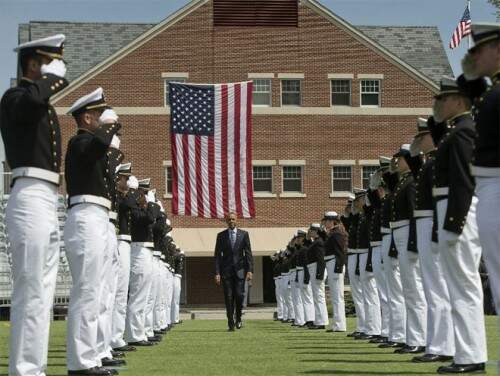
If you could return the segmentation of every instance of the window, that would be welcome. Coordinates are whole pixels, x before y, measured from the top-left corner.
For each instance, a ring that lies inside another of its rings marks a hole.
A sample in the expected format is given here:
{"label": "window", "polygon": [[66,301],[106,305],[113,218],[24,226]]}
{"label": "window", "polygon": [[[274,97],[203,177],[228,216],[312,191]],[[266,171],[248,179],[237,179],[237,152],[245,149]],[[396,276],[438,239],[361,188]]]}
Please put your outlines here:
{"label": "window", "polygon": [[380,106],[380,80],[361,80],[361,106]]}
{"label": "window", "polygon": [[283,166],[283,192],[287,192],[302,193],[302,166]]}
{"label": "window", "polygon": [[263,192],[272,193],[273,181],[272,166],[253,166],[253,184],[255,192]]}
{"label": "window", "polygon": [[164,100],[165,106],[169,106],[170,105],[169,100],[169,93],[168,84],[172,82],[176,82],[183,83],[188,81],[186,80],[188,79],[179,77],[180,78],[172,78],[168,77],[170,78],[164,79]]}
{"label": "window", "polygon": [[281,81],[282,89],[282,105],[287,106],[287,105],[294,106],[301,106],[301,80],[293,79],[284,79]]}
{"label": "window", "polygon": [[172,194],[172,178],[173,180],[172,173],[172,168],[173,167],[170,166],[166,167],[166,193],[168,194]]}
{"label": "window", "polygon": [[336,105],[351,106],[351,80],[331,80],[331,101],[332,105]]}
{"label": "window", "polygon": [[334,166],[332,169],[332,187],[334,192],[352,192],[352,166]]}
{"label": "window", "polygon": [[362,183],[363,189],[368,189],[369,187],[370,177],[373,173],[377,171],[379,167],[379,166],[374,165],[376,166],[363,166],[362,169]]}
{"label": "window", "polygon": [[271,91],[271,79],[253,79],[253,105],[262,106],[271,106],[272,102],[271,100],[272,96]]}

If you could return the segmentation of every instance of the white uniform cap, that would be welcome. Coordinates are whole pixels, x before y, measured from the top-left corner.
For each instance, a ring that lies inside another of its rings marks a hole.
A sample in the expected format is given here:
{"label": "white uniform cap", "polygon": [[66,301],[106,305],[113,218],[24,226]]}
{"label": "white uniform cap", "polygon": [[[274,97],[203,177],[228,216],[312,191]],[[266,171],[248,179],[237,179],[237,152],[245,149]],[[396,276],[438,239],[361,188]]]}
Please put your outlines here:
{"label": "white uniform cap", "polygon": [[328,211],[324,213],[324,219],[334,219],[338,218],[338,213],[334,211]]}
{"label": "white uniform cap", "polygon": [[70,108],[67,114],[76,115],[87,110],[95,109],[100,108],[105,108],[110,107],[106,103],[102,87],[98,87],[97,89],[90,93],[76,100]]}
{"label": "white uniform cap", "polygon": [[49,48],[46,50],[41,51],[42,54],[46,53],[50,49],[54,49],[54,52],[63,47],[63,44],[66,38],[64,34],[56,34],[56,35],[34,40],[25,43],[19,44],[15,49],[14,47],[14,52],[17,52],[28,49],[45,48]]}
{"label": "white uniform cap", "polygon": [[131,175],[131,163],[129,163],[131,162],[118,165],[116,170],[117,174],[124,175]]}

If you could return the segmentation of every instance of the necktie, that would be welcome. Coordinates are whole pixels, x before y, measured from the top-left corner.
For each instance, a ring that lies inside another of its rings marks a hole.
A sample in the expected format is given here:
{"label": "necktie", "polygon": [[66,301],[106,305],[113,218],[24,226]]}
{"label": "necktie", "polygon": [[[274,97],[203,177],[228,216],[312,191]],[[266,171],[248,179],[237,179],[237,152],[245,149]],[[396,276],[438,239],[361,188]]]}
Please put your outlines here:
{"label": "necktie", "polygon": [[236,240],[235,237],[235,233],[232,229],[230,232],[231,238],[230,236],[231,243],[231,247],[234,248],[235,240]]}

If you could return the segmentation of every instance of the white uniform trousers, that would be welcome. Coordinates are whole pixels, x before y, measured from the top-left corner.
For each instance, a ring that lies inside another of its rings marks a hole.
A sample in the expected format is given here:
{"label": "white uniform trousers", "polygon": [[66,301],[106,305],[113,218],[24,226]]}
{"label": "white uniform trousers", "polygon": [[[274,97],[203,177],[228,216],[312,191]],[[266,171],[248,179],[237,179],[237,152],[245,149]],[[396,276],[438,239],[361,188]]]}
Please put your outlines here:
{"label": "white uniform trousers", "polygon": [[384,265],[384,271],[386,279],[387,294],[389,307],[389,340],[393,342],[402,343],[406,343],[406,319],[405,298],[403,293],[403,289],[401,281],[399,258],[390,257],[389,253],[391,245],[392,235],[390,234],[384,234],[382,242],[382,257]]}
{"label": "white uniform trousers", "polygon": [[155,291],[156,295],[153,310],[153,330],[158,331],[162,329],[162,319],[165,313],[164,311],[163,288],[163,282],[164,280],[162,270],[161,262],[159,256],[154,256],[153,260],[154,270],[154,278],[153,282],[156,286]]}
{"label": "white uniform trousers", "polygon": [[372,247],[372,265],[373,271],[376,281],[378,295],[380,304],[381,312],[381,327],[380,336],[388,338],[389,334],[390,313],[387,294],[387,285],[384,270],[384,265],[382,259],[382,244]]}
{"label": "white uniform trousers", "polygon": [[121,240],[118,242],[119,258],[119,267],[118,278],[113,315],[112,332],[112,337],[111,348],[117,348],[127,345],[123,338],[125,329],[125,325],[127,308],[128,293],[130,274],[130,242]]}
{"label": "white uniform trousers", "polygon": [[445,216],[447,208],[448,200],[444,199],[437,201],[439,249],[443,266],[443,270],[449,293],[452,309],[452,315],[455,337],[455,349],[454,362],[458,364],[469,364],[486,362],[487,358],[482,285],[478,269],[481,256],[481,247],[479,241],[476,214],[477,198],[473,197],[462,233],[455,244],[450,245],[443,230]]}
{"label": "white uniform trousers", "polygon": [[166,329],[168,325],[167,322],[166,315],[167,295],[166,293],[168,281],[167,276],[167,270],[165,264],[160,260],[159,264],[161,279],[160,291],[161,297],[161,308],[162,306],[159,319],[158,317],[160,330]]}
{"label": "white uniform trousers", "polygon": [[304,283],[305,271],[303,270],[298,270],[298,276],[299,284],[302,300],[304,308],[304,317],[305,321],[313,323],[315,318],[315,308],[312,289],[311,282],[307,283]]}
{"label": "white uniform trousers", "polygon": [[97,346],[98,323],[100,304],[100,296],[104,257],[108,243],[108,226],[109,222],[107,209],[94,204],[79,204],[69,209],[64,231],[65,248],[72,277],[73,285],[71,289],[68,310],[67,339],[67,362],[68,370],[82,370],[98,366],[98,360],[99,356]]}
{"label": "white uniform trousers", "polygon": [[166,292],[165,290],[166,296],[166,302],[165,311],[166,325],[168,326],[172,324],[172,319],[171,321],[172,313],[172,307],[174,284],[174,276],[170,269],[169,270],[169,266],[165,265],[166,273]]}
{"label": "white uniform trousers", "polygon": [[328,325],[329,322],[328,313],[326,302],[325,283],[324,278],[321,280],[316,279],[317,263],[313,263],[308,265],[309,272],[310,276],[310,283],[312,288],[313,296],[315,310],[315,314],[314,325]]}
{"label": "white uniform trousers", "polygon": [[433,217],[417,218],[417,240],[423,285],[427,303],[427,329],[426,352],[430,354],[449,356],[453,356],[455,352],[454,341],[453,323],[451,315],[451,304],[448,289],[444,277],[441,256],[438,250],[438,245],[432,242]]}
{"label": "white uniform trousers", "polygon": [[423,289],[418,254],[407,250],[409,238],[409,225],[394,229],[394,239],[396,247],[398,251],[398,257],[401,270],[401,280],[405,297],[406,317],[406,344],[409,346],[426,346],[427,314],[427,305]]}
{"label": "white uniform trousers", "polygon": [[145,314],[147,301],[152,281],[151,277],[152,271],[152,258],[151,251],[140,243],[131,242],[131,262],[129,292],[129,299],[127,307],[127,312],[125,332],[125,342],[135,342],[147,340],[145,328]]}
{"label": "white uniform trousers", "polygon": [[279,320],[283,319],[283,300],[281,292],[281,277],[274,277],[275,288],[275,292],[277,309],[277,317]]}
{"label": "white uniform trousers", "polygon": [[174,283],[173,298],[172,303],[173,301],[173,307],[171,308],[172,318],[172,322],[176,324],[179,323],[180,319],[180,306],[181,286],[182,276],[178,274],[174,274],[173,283]]}
{"label": "white uniform trousers", "polygon": [[293,303],[294,307],[295,321],[294,320],[295,325],[301,326],[305,324],[304,313],[304,309],[299,284],[296,280],[296,270],[291,273],[290,279],[292,298]]}
{"label": "white uniform trousers", "polygon": [[153,249],[149,249],[151,261],[151,269],[152,271],[149,277],[151,280],[146,306],[145,313],[145,326],[146,336],[150,337],[154,336],[154,309],[157,296],[158,284],[157,270],[156,266],[156,262],[155,258],[152,253]]}
{"label": "white uniform trousers", "polygon": [[335,268],[336,258],[334,257],[327,261],[326,264],[328,283],[333,313],[332,318],[332,330],[337,331],[346,331],[346,316],[345,312],[344,289],[344,280],[345,266],[342,273],[335,273]]}
{"label": "white uniform trousers", "polygon": [[287,274],[282,274],[282,284],[285,303],[286,309],[287,307],[286,312],[287,314],[285,319],[290,320],[294,320],[295,317],[294,308],[292,297],[291,287],[290,280],[290,273],[285,273]]}
{"label": "white uniform trousers", "polygon": [[365,333],[365,318],[364,303],[363,294],[360,275],[356,275],[357,256],[356,254],[352,254],[348,256],[348,271],[351,293],[356,313],[356,331],[359,332]]}
{"label": "white uniform trousers", "polygon": [[114,224],[108,221],[108,234],[106,251],[104,257],[102,269],[100,299],[100,307],[98,323],[97,345],[98,351],[98,362],[104,358],[112,358],[111,351],[112,329],[112,323],[114,307],[114,303],[116,296],[116,287],[118,280],[119,269],[118,252],[118,244],[116,236],[116,232]]}
{"label": "white uniform trousers", "polygon": [[[480,242],[481,244],[483,257],[487,268],[491,291],[495,302],[496,310],[498,317],[500,317],[500,222],[500,218],[498,214],[500,211],[500,177],[494,177],[488,178],[480,177],[476,177],[476,194],[478,198],[477,211],[477,222]],[[500,320],[497,326],[499,332],[496,337],[500,339]],[[499,362],[499,373],[500,375],[500,360]]]}
{"label": "white uniform trousers", "polygon": [[360,256],[360,276],[363,293],[364,310],[365,318],[365,333],[369,335],[381,335],[381,309],[376,280],[373,272],[366,271],[366,267],[368,258],[368,253],[362,253]]}
{"label": "white uniform trousers", "polygon": [[40,180],[31,178],[17,178],[8,200],[5,219],[12,258],[13,291],[11,296],[9,375],[43,375],[47,366],[47,357],[50,321],[50,314],[53,304],[59,258],[59,229],[57,213],[58,199],[56,185]]}

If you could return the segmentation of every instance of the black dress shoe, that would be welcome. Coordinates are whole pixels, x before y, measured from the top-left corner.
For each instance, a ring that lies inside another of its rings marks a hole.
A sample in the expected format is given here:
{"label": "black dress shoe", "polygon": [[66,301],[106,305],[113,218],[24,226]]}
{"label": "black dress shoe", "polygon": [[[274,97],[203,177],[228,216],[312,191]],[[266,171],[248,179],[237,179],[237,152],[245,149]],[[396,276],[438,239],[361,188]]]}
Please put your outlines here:
{"label": "black dress shoe", "polygon": [[373,336],[369,335],[365,333],[361,333],[355,336],[354,337],[355,340],[362,340],[373,339]]}
{"label": "black dress shoe", "polygon": [[111,368],[102,368],[105,369],[109,371],[110,371],[111,375],[117,375],[119,374],[118,370]]}
{"label": "black dress shoe", "polygon": [[242,327],[242,323],[243,322],[239,321],[237,322],[236,323],[236,329],[241,329]]}
{"label": "black dress shoe", "polygon": [[123,358],[125,357],[125,353],[124,352],[116,351],[112,350],[111,353],[112,357],[115,358]]}
{"label": "black dress shoe", "polygon": [[159,332],[159,334],[163,335],[167,333],[168,329],[167,331],[167,328],[163,329],[162,328]]}
{"label": "black dress shoe", "polygon": [[120,347],[112,349],[117,352],[132,352],[138,350],[133,346],[127,345]]}
{"label": "black dress shoe", "polygon": [[101,358],[102,366],[107,367],[111,367],[124,366],[126,365],[126,361],[122,359],[117,359],[103,358],[102,360]]}
{"label": "black dress shoe", "polygon": [[228,332],[235,332],[235,328],[233,327],[229,327],[228,330]]}
{"label": "black dress shoe", "polygon": [[386,337],[379,336],[378,338],[371,339],[369,342],[369,343],[380,344],[388,342],[388,338]]}
{"label": "black dress shoe", "polygon": [[129,345],[131,346],[140,347],[153,346],[157,344],[158,343],[146,341],[139,341],[137,342],[130,342]]}
{"label": "black dress shoe", "polygon": [[367,335],[363,338],[361,339],[365,340],[377,340],[381,337],[378,335]]}
{"label": "black dress shoe", "polygon": [[112,374],[111,370],[109,370],[99,367],[93,367],[93,368],[82,370],[68,370],[68,375],[81,375],[100,376],[111,376]]}
{"label": "black dress shoe", "polygon": [[413,354],[424,353],[425,351],[425,346],[405,346],[405,347],[395,350],[394,353],[401,354]]}
{"label": "black dress shoe", "polygon": [[388,342],[380,344],[378,347],[381,348],[402,348],[407,345],[403,344],[405,343],[400,343],[389,341]]}
{"label": "black dress shoe", "polygon": [[148,337],[148,341],[151,342],[160,342],[162,341],[162,337],[158,335],[154,335],[156,336]]}
{"label": "black dress shoe", "polygon": [[432,354],[425,354],[421,356],[417,356],[412,359],[412,362],[419,363],[438,362],[449,361],[453,359],[453,356],[448,356]]}
{"label": "black dress shoe", "polygon": [[314,326],[314,322],[312,321],[307,321],[303,326],[303,327],[307,327],[306,328]]}
{"label": "black dress shoe", "polygon": [[316,330],[323,330],[325,329],[325,325],[314,325],[312,326],[311,326],[307,329]]}
{"label": "black dress shoe", "polygon": [[485,373],[485,363],[469,364],[458,364],[452,363],[452,365],[439,367],[437,371],[440,374],[451,374],[472,373]]}
{"label": "black dress shoe", "polygon": [[361,334],[361,332],[355,331],[349,334],[347,334],[347,337],[354,337],[360,334]]}

